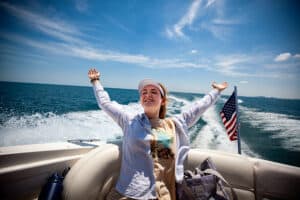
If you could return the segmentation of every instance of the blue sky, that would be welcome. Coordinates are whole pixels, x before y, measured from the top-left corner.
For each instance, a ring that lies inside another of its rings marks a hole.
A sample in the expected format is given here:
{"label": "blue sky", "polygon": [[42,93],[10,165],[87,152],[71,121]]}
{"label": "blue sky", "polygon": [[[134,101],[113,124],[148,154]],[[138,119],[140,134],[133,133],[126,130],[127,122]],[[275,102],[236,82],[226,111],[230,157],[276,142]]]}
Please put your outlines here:
{"label": "blue sky", "polygon": [[244,96],[261,96],[287,98],[300,98],[300,7],[298,1],[280,0],[259,0],[255,1],[233,0],[149,0],[141,1],[130,0],[100,1],[76,0],[44,1],[31,0],[27,1],[0,1],[0,25],[0,80],[7,81],[64,84],[73,85],[89,85],[87,74],[88,69],[93,66],[100,70],[102,82],[105,87],[125,88],[136,88],[139,81],[144,78],[153,78],[165,84],[170,91],[180,91],[206,93],[209,89],[212,81],[227,81],[230,85],[225,94],[231,93],[235,84],[238,88],[238,94]]}

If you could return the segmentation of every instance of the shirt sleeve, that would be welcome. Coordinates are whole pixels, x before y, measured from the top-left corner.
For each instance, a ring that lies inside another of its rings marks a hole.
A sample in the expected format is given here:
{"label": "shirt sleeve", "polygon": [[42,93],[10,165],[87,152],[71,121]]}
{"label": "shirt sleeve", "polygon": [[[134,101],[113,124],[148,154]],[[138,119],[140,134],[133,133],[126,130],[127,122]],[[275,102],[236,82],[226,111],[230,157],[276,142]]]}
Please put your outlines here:
{"label": "shirt sleeve", "polygon": [[212,105],[215,104],[215,103],[220,95],[220,93],[218,90],[214,89],[211,91],[201,99],[193,103],[191,107],[187,110],[182,112],[180,117],[186,124],[188,128],[189,128],[195,124],[199,119],[202,114]]}
{"label": "shirt sleeve", "polygon": [[93,86],[95,96],[99,107],[109,115],[123,130],[125,126],[129,119],[129,115],[123,110],[121,105],[114,101],[111,101],[109,96],[107,92],[104,89],[100,82],[96,82]]}

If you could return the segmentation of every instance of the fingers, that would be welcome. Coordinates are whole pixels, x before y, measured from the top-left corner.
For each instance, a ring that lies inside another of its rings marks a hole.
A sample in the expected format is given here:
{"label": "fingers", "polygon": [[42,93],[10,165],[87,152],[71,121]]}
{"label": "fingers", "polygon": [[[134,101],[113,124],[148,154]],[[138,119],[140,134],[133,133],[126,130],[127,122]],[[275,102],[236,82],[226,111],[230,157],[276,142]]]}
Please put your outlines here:
{"label": "fingers", "polygon": [[94,79],[99,78],[100,74],[95,68],[91,68],[88,72],[88,76],[90,79]]}
{"label": "fingers", "polygon": [[212,87],[220,91],[222,91],[228,87],[228,83],[226,82],[225,82],[218,84],[215,82],[213,82],[212,85]]}
{"label": "fingers", "polygon": [[94,68],[92,69],[90,69],[88,73],[89,74],[95,74],[100,73]]}

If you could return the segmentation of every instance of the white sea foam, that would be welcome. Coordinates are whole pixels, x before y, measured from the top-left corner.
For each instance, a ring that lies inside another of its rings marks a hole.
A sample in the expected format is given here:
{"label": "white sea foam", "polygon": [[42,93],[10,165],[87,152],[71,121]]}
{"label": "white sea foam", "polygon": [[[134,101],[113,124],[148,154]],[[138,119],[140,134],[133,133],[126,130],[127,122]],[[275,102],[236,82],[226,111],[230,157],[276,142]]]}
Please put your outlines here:
{"label": "white sea foam", "polygon": [[236,152],[236,144],[229,141],[228,137],[224,131],[220,123],[219,122],[218,117],[215,110],[215,107],[211,107],[203,114],[202,119],[207,123],[201,129],[198,135],[192,144],[192,147],[197,147],[211,149],[211,148],[221,150],[219,149],[231,152]]}
{"label": "white sea foam", "polygon": [[[237,141],[230,141],[228,137],[224,127],[216,111],[216,108],[217,107],[213,106],[207,110],[203,115],[202,118],[206,123],[203,127],[199,132],[198,135],[191,145],[193,147],[203,148],[208,149],[214,149],[233,153],[237,153]],[[241,141],[242,153],[251,156],[260,157],[259,155],[252,151],[251,150],[245,142],[241,139]]]}
{"label": "white sea foam", "polygon": [[260,112],[255,109],[245,108],[247,107],[241,107],[242,111],[243,119],[249,123],[254,127],[273,134],[271,138],[277,138],[281,139],[282,143],[282,147],[286,149],[296,151],[300,151],[300,120],[290,118],[289,115],[266,112]]}
{"label": "white sea foam", "polygon": [[[220,119],[220,117],[216,110],[215,106],[210,107],[202,116],[202,120],[206,122],[206,123],[199,131],[199,127],[192,127],[189,132],[193,134],[197,135],[195,139],[191,145],[192,148],[196,148],[213,149],[230,152],[235,153],[237,152],[237,141],[233,141],[233,142],[229,140],[223,125]],[[243,153],[250,156],[261,157],[251,150],[246,143],[241,140],[242,152]],[[177,109],[183,110],[188,108],[193,102],[188,101],[177,97],[172,97],[178,105],[178,102],[182,102],[183,105]],[[227,100],[223,99],[224,103]],[[173,103],[171,106],[174,107]],[[243,102],[238,102],[241,103]]]}
{"label": "white sea foam", "polygon": [[190,102],[182,98],[179,98],[173,95],[170,95],[168,98],[168,113],[172,115],[174,114],[178,114],[182,109],[184,107],[190,104]]}
{"label": "white sea foam", "polygon": [[[122,135],[122,132],[118,125],[102,110],[95,110],[97,111],[74,112],[58,115],[51,113],[42,114],[38,113],[31,115],[27,115],[20,117],[12,117],[0,127],[0,135],[1,137],[0,146],[8,146],[24,144],[44,143],[53,142],[65,141],[69,139],[93,139],[95,138],[103,140],[111,139]],[[141,108],[138,103],[133,103],[122,107],[123,109],[129,112],[141,112]]]}
{"label": "white sea foam", "polygon": [[[21,144],[42,143],[64,141],[71,139],[76,139],[80,138],[87,139],[95,138],[103,140],[111,139],[122,135],[122,131],[114,121],[102,110],[89,111],[73,112],[59,115],[52,113],[27,115],[20,117],[13,116],[0,127],[0,146],[7,146]],[[287,115],[283,115],[271,113],[258,112],[255,110],[240,106],[240,108],[245,118],[252,126],[261,128],[267,131],[278,131],[273,137],[283,138],[285,148],[300,149],[300,139],[299,135],[300,129],[299,120],[289,119]],[[206,124],[202,127],[196,126],[190,129],[190,133],[197,136],[191,145],[192,147],[203,148],[216,149],[224,151],[237,152],[237,146],[236,142],[231,142],[228,138],[215,106],[213,106],[203,114],[202,119]],[[192,102],[172,95],[169,98],[168,112],[172,115],[178,113],[192,105]],[[143,110],[139,103],[135,102],[122,107],[126,112],[135,113],[143,112]],[[242,150],[245,154],[260,157],[253,152],[249,148],[242,140]],[[220,100],[225,102],[225,99]]]}
{"label": "white sea foam", "polygon": [[[224,103],[228,100],[227,96],[225,99],[225,97],[221,97],[219,100],[220,102]],[[244,101],[240,99],[238,99],[238,104],[242,104]]]}
{"label": "white sea foam", "polygon": [[173,95],[171,95],[167,98],[170,100],[171,100],[176,103],[180,103],[184,105],[189,105],[191,102],[185,99],[177,97]]}

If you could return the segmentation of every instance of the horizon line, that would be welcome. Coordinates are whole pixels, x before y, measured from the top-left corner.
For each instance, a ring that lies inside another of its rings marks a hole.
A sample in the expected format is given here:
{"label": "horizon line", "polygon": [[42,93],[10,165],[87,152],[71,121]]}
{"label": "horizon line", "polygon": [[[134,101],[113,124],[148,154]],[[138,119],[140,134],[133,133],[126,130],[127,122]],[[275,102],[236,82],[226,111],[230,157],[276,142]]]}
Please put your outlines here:
{"label": "horizon line", "polygon": [[[21,83],[28,84],[32,84],[49,85],[66,86],[84,87],[92,87],[92,85],[87,85],[69,84],[59,83],[55,83],[43,82],[45,83],[37,82],[30,82],[14,81],[0,80],[0,82],[13,83],[18,83],[23,84]],[[250,96],[238,95],[238,97],[255,98],[270,98],[286,100],[300,100],[300,98],[290,98],[292,97],[286,98],[282,97],[266,96]],[[189,91],[180,91],[168,90],[169,93],[180,93],[197,94],[206,94],[204,93],[200,93]],[[138,91],[138,89],[131,88],[127,88],[113,87],[108,86],[103,88],[114,89],[119,89],[134,90]],[[223,96],[229,96],[232,94],[220,94]]]}

